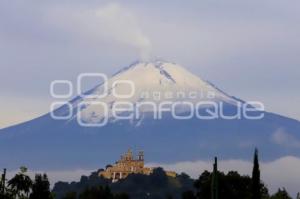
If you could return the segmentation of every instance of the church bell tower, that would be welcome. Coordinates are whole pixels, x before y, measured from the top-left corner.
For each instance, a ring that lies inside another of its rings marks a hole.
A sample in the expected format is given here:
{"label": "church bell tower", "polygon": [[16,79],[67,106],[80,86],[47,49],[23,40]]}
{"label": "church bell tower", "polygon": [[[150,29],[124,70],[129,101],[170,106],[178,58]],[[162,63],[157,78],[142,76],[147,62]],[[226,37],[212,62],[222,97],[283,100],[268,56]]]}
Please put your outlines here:
{"label": "church bell tower", "polygon": [[144,152],[142,151],[140,151],[138,155],[138,160],[140,161],[144,161]]}

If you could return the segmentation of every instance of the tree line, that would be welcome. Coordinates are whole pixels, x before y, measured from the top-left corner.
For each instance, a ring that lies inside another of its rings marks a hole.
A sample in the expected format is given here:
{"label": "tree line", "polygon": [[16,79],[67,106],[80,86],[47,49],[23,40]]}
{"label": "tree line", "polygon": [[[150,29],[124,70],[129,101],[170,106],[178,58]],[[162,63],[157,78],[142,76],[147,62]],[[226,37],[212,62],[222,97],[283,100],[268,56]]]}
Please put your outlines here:
{"label": "tree line", "polygon": [[[99,170],[93,173],[89,176],[82,176],[79,182],[57,182],[51,192],[50,188],[50,184],[46,174],[36,174],[33,181],[27,174],[27,168],[21,167],[19,172],[15,176],[8,180],[6,178],[6,170],[4,170],[0,180],[0,199],[141,199],[145,198],[152,199],[293,199],[284,188],[279,189],[275,194],[270,195],[267,188],[260,178],[260,173],[258,151],[259,150],[255,149],[253,161],[253,165],[252,176],[242,175],[235,171],[231,171],[225,173],[218,170],[218,165],[217,158],[215,158],[212,172],[205,171],[195,180],[191,178],[185,173],[178,174],[175,178],[167,176],[164,170],[161,168],[154,169],[153,173],[149,175],[135,174],[130,175],[126,178],[113,183],[109,180],[98,176]],[[298,192],[297,199],[300,199],[300,195]]]}
{"label": "tree line", "polygon": [[37,174],[35,175],[35,179],[33,181],[27,174],[27,168],[25,167],[21,167],[19,173],[17,173],[14,177],[7,181],[6,178],[6,172],[5,168],[4,171],[1,177],[0,186],[0,199],[54,199],[54,197],[50,190],[50,184],[48,178],[46,174]]}

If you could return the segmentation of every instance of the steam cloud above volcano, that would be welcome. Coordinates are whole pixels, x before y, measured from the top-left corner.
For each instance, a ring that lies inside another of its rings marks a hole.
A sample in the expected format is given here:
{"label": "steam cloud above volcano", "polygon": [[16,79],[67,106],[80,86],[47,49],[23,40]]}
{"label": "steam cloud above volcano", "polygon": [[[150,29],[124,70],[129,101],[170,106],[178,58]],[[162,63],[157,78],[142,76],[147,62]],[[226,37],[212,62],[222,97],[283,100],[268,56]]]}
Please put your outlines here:
{"label": "steam cloud above volcano", "polygon": [[123,7],[119,4],[115,3],[110,3],[103,7],[99,8],[96,12],[97,19],[101,25],[101,29],[106,36],[110,36],[117,41],[127,44],[137,49],[139,53],[140,57],[143,61],[148,60],[150,56],[151,44],[149,39],[142,31],[138,24],[136,17],[128,10]]}
{"label": "steam cloud above volcano", "polygon": [[141,29],[136,16],[129,9],[118,3],[108,3],[94,8],[92,7],[87,8],[83,6],[76,6],[71,8],[67,7],[55,7],[48,10],[47,19],[52,22],[51,24],[57,28],[57,29],[66,33],[68,38],[74,39],[76,42],[79,41],[90,44],[98,45],[99,49],[103,43],[108,43],[115,42],[135,49],[141,61],[148,61],[151,53],[151,44],[150,40]]}

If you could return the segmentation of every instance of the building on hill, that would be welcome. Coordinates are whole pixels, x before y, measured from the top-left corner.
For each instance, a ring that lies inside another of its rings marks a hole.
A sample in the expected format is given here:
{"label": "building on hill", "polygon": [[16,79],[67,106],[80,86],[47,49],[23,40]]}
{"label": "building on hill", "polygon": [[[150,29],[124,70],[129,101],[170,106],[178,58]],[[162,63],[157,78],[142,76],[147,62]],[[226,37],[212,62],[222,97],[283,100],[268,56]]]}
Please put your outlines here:
{"label": "building on hill", "polygon": [[[123,155],[121,155],[121,158],[114,165],[110,166],[107,167],[104,171],[100,171],[98,176],[101,176],[107,179],[111,179],[113,183],[114,182],[118,181],[119,179],[123,179],[127,177],[130,174],[139,174],[150,175],[153,171],[156,168],[150,167],[145,167],[144,164],[144,155],[143,151],[139,151],[137,158],[135,158],[131,150],[130,149]],[[176,177],[176,173],[172,171],[166,171],[166,175],[172,177]]]}

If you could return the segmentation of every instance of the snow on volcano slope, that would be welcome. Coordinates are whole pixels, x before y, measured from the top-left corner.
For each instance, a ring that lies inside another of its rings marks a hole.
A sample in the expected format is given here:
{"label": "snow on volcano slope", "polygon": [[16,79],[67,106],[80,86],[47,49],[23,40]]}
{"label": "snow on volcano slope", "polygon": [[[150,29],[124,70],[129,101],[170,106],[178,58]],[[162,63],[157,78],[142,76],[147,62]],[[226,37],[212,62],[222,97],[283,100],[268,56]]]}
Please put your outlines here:
{"label": "snow on volcano slope", "polygon": [[[300,149],[297,145],[290,145],[290,140],[300,140],[300,122],[295,120],[272,113],[264,112],[264,118],[258,120],[238,119],[225,119],[221,117],[210,120],[203,120],[195,117],[185,120],[178,120],[168,116],[155,120],[146,117],[133,121],[116,121],[111,115],[112,107],[118,102],[127,101],[132,102],[135,106],[141,102],[152,101],[156,103],[186,101],[193,103],[205,100],[224,103],[227,112],[236,113],[236,104],[242,101],[228,95],[216,87],[192,74],[177,64],[159,61],[144,63],[138,62],[120,71],[108,80],[108,95],[100,99],[90,99],[78,96],[70,102],[74,110],[72,120],[56,120],[52,118],[50,113],[30,121],[0,130],[0,165],[9,168],[17,168],[21,165],[25,165],[31,168],[50,168],[54,169],[87,167],[96,168],[101,164],[114,161],[119,154],[130,147],[136,147],[145,150],[150,161],[161,162],[170,162],[187,161],[210,158],[216,155],[225,159],[238,158],[249,159],[249,154],[252,154],[254,147],[258,147],[265,158],[271,160],[285,156],[294,156],[299,157]],[[78,124],[76,110],[80,103],[87,103],[86,107],[78,112],[89,123],[97,123],[104,118],[103,109],[88,102],[102,102],[109,105],[109,124],[98,128],[88,128]],[[113,85],[116,80],[129,80],[134,82],[136,91],[132,97],[127,100],[113,96],[113,89],[119,94],[125,94],[131,90],[127,84],[121,84]],[[105,85],[100,85],[90,90],[85,94],[101,94]],[[180,92],[187,94],[191,92],[196,93],[196,97],[169,96]],[[63,106],[53,112],[63,114],[68,110]],[[161,98],[150,94],[151,92],[160,93]],[[149,96],[140,94],[147,92]],[[145,108],[145,116],[149,110]]]}
{"label": "snow on volcano slope", "polygon": [[[113,107],[128,109],[128,104],[121,105],[120,102],[131,103],[134,107],[138,107],[138,111],[143,112],[157,111],[150,105],[144,105],[148,102],[154,103],[157,105],[163,102],[188,102],[195,104],[200,101],[207,101],[224,102],[228,104],[237,105],[237,100],[229,96],[209,83],[192,74],[179,65],[168,62],[156,61],[154,62],[138,62],[122,70],[107,80],[107,95],[101,98],[88,96],[81,98],[73,103],[73,108],[78,108],[79,103],[85,104],[80,109],[80,115],[82,120],[91,123],[96,123],[102,120],[106,117],[113,118],[112,111]],[[106,84],[101,84],[88,92],[88,95],[100,95],[105,92],[104,85]],[[99,102],[106,104],[108,108],[107,113],[104,109],[102,104],[99,105]],[[180,111],[184,112],[187,108],[182,105]],[[128,95],[128,98],[124,98],[120,96],[115,95]],[[132,82],[131,86],[127,81]]]}

